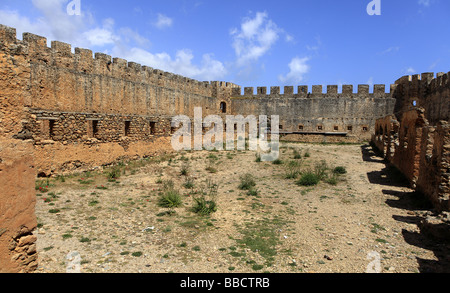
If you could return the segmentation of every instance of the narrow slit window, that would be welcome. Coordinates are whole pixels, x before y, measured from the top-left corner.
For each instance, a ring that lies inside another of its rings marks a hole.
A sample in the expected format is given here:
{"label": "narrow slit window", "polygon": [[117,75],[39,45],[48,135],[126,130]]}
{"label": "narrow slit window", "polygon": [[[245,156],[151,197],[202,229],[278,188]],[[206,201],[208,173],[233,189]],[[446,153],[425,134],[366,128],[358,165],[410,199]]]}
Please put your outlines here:
{"label": "narrow slit window", "polygon": [[130,135],[130,131],[131,121],[125,121],[125,136],[129,136]]}
{"label": "narrow slit window", "polygon": [[152,135],[156,134],[156,122],[150,122],[150,134]]}
{"label": "narrow slit window", "polygon": [[96,138],[95,137],[97,136],[98,132],[98,127],[99,121],[97,120],[93,120],[92,123],[92,137]]}
{"label": "narrow slit window", "polygon": [[227,113],[227,104],[225,102],[221,102],[220,105],[220,109],[221,113]]}
{"label": "narrow slit window", "polygon": [[52,138],[54,136],[55,124],[56,121],[54,120],[49,120],[49,124],[48,131],[49,137]]}

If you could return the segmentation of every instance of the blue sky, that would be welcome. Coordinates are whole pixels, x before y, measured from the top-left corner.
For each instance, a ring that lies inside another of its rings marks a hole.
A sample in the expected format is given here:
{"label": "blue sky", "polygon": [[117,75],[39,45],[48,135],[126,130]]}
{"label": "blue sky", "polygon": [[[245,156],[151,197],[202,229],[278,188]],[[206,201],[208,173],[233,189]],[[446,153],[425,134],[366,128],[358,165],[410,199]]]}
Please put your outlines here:
{"label": "blue sky", "polygon": [[239,0],[218,1],[212,0],[129,0],[125,1],[99,0],[81,0],[81,15],[67,15],[67,6],[71,0],[0,0],[0,23],[17,28],[19,40],[23,32],[30,32],[47,37],[49,41],[57,40],[69,43],[74,47],[90,48],[95,52],[102,52],[153,67],[203,81],[217,80],[233,82],[242,86],[263,86],[349,84],[390,84],[403,75],[416,74],[424,72],[450,72],[450,0],[381,0],[381,15],[368,16],[366,8],[371,0],[343,0],[335,1],[317,0],[269,1]]}

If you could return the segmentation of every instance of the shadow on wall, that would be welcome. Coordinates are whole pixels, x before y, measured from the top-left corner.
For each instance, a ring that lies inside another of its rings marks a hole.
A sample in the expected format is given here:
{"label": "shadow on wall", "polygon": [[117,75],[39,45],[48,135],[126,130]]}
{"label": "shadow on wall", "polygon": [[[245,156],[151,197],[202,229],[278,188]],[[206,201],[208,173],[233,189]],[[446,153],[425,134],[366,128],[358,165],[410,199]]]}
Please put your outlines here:
{"label": "shadow on wall", "polygon": [[[408,244],[428,250],[433,252],[437,260],[424,259],[416,256],[420,273],[450,273],[450,226],[442,222],[430,223],[429,218],[435,216],[432,203],[423,195],[413,190],[405,192],[387,188],[383,190],[383,194],[395,197],[398,199],[386,199],[386,204],[393,208],[407,211],[408,216],[393,215],[393,219],[397,221],[419,226],[419,232],[412,232],[405,229],[402,232],[404,239]],[[369,145],[365,145],[361,147],[362,151],[363,160],[367,162],[377,162],[385,164],[386,167],[382,170],[377,172],[369,172],[367,175],[370,182],[374,184],[379,184],[388,187],[409,187],[408,181],[396,168],[392,167],[380,156],[377,150]]]}

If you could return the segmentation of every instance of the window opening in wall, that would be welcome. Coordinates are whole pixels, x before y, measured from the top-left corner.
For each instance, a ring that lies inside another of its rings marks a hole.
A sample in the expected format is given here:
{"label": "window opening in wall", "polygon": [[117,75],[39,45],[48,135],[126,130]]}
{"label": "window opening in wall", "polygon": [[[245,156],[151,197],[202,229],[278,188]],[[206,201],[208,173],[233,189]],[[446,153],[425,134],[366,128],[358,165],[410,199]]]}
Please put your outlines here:
{"label": "window opening in wall", "polygon": [[320,125],[316,128],[320,131],[324,130],[323,129],[323,126]]}
{"label": "window opening in wall", "polygon": [[363,127],[363,132],[367,132],[368,131],[368,127],[366,126]]}
{"label": "window opening in wall", "polygon": [[221,113],[227,113],[227,104],[225,102],[221,102],[220,105],[220,109]]}
{"label": "window opening in wall", "polygon": [[299,125],[299,130],[302,131],[304,130],[304,126],[303,125]]}
{"label": "window opening in wall", "polygon": [[92,123],[92,136],[95,137],[96,137],[96,136],[98,133],[98,125],[99,121],[97,120],[93,120]]}
{"label": "window opening in wall", "polygon": [[38,119],[41,120],[41,134],[49,139],[53,139],[53,137],[55,134],[55,127],[57,119],[51,118],[42,118]]}
{"label": "window opening in wall", "polygon": [[49,137],[52,138],[54,134],[55,124],[55,120],[49,120]]}
{"label": "window opening in wall", "polygon": [[130,132],[131,121],[125,121],[125,136],[129,136]]}
{"label": "window opening in wall", "polygon": [[334,126],[334,130],[337,131],[339,130],[339,126]]}
{"label": "window opening in wall", "polygon": [[150,134],[152,135],[156,134],[156,122],[150,122]]}
{"label": "window opening in wall", "polygon": [[348,131],[352,131],[353,129],[353,127],[352,126],[348,126],[347,129]]}

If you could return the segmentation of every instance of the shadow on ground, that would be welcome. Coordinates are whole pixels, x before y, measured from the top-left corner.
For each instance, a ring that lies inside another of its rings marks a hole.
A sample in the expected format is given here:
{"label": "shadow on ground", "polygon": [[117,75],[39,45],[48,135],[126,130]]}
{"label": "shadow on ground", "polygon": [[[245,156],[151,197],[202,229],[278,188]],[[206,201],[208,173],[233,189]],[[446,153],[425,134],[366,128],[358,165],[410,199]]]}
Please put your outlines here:
{"label": "shadow on ground", "polygon": [[404,239],[407,243],[433,252],[437,260],[424,259],[416,256],[420,273],[450,273],[450,242],[448,238],[436,236],[441,233],[433,233],[440,230],[449,229],[449,226],[443,227],[438,224],[434,225],[429,223],[423,224],[426,217],[434,214],[433,205],[421,194],[411,189],[408,191],[400,191],[388,188],[391,187],[410,187],[408,180],[394,167],[390,166],[380,155],[375,148],[369,145],[365,145],[361,147],[363,160],[367,162],[374,162],[384,164],[384,168],[380,171],[374,171],[367,174],[368,178],[371,183],[386,186],[386,189],[383,189],[383,193],[392,197],[396,197],[396,199],[387,199],[386,204],[393,208],[398,209],[407,210],[408,216],[393,215],[394,220],[417,225],[421,232],[412,232],[404,229],[402,232]]}

